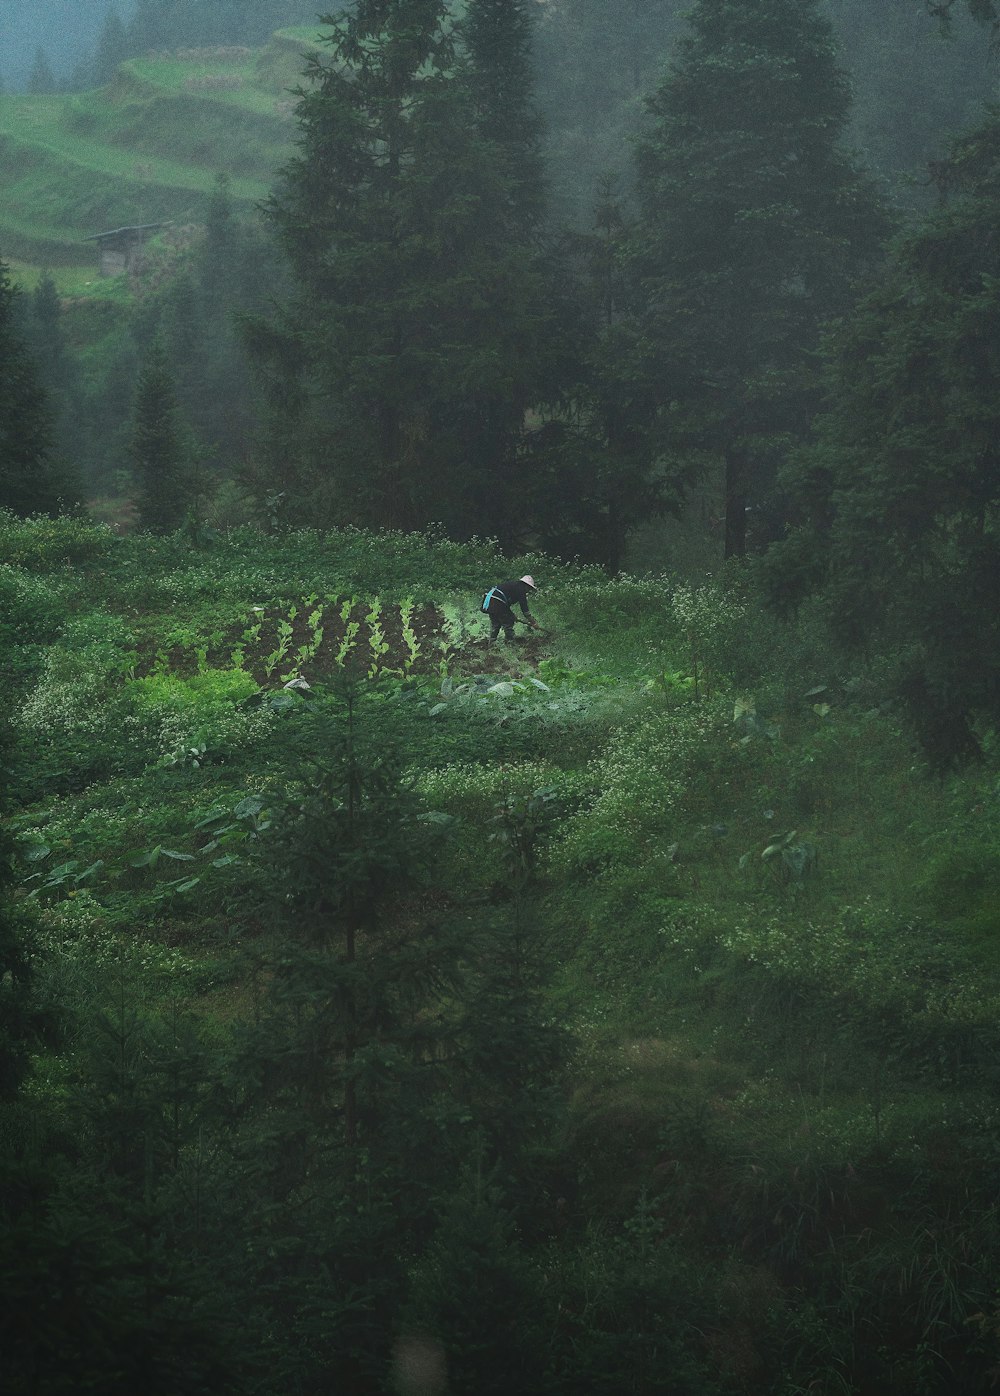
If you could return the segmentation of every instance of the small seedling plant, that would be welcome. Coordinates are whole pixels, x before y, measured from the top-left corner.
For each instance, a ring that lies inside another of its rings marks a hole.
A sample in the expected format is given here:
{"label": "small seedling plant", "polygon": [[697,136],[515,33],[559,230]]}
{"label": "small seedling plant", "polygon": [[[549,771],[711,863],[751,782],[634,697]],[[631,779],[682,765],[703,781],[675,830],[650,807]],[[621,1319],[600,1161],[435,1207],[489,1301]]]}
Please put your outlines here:
{"label": "small seedling plant", "polygon": [[358,603],[357,596],[352,596],[342,603],[340,609],[340,620],[344,627],[344,632],[335,659],[337,666],[343,668],[357,643],[357,638],[360,631],[360,622],[352,620],[351,617]]}
{"label": "small seedling plant", "polygon": [[292,608],[292,618],[279,620],[277,628],[277,646],[264,660],[264,671],[267,678],[271,678],[275,670],[284,660],[287,655],[291,645],[293,634],[293,623],[295,608]]}
{"label": "small seedling plant", "polygon": [[385,636],[382,620],[383,606],[380,598],[376,597],[370,601],[367,618],[369,634],[369,645],[370,659],[367,676],[370,680],[376,678],[382,669],[384,659],[390,648]]}
{"label": "small seedling plant", "polygon": [[407,596],[400,604],[400,618],[403,643],[407,652],[403,662],[403,669],[404,675],[408,675],[419,658],[421,653],[421,648],[419,639],[413,626],[413,618],[415,603],[412,596]]}

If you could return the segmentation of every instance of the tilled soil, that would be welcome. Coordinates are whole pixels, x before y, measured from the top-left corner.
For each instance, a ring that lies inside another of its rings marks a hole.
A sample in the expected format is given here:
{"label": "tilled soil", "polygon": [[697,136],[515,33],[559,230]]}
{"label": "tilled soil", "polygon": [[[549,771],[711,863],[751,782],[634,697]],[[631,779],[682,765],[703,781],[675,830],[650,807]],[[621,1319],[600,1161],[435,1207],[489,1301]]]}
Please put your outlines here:
{"label": "tilled soil", "polygon": [[[142,655],[135,671],[141,677],[159,667],[183,677],[196,673],[200,665],[228,668],[237,652],[243,666],[261,686],[272,686],[294,676],[321,683],[345,671],[407,675],[438,673],[443,663],[452,670],[461,655],[462,667],[484,673],[508,673],[519,665],[535,666],[545,651],[545,642],[535,634],[518,631],[514,645],[489,643],[488,622],[472,607],[461,637],[455,637],[442,612],[432,604],[417,605],[412,611],[407,635],[398,605],[387,604],[373,623],[369,601],[358,601],[343,615],[347,597],[327,603],[315,628],[308,623],[316,605],[299,604],[293,618],[288,607],[272,607],[250,615],[244,624],[232,627],[199,655],[199,645],[175,646],[166,654],[166,666],[153,652]],[[376,654],[376,644],[385,646],[384,652]],[[372,626],[381,626],[381,641]],[[281,625],[290,625],[290,633],[281,631]]]}

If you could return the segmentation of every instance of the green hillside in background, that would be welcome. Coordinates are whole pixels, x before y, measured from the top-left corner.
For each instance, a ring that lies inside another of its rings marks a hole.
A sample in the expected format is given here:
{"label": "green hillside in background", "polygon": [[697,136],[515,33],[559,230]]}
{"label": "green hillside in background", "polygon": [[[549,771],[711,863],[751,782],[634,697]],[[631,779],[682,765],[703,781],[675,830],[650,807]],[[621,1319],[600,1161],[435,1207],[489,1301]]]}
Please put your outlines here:
{"label": "green hillside in background", "polygon": [[19,281],[30,286],[42,268],[51,268],[62,291],[76,294],[119,293],[112,280],[98,287],[95,246],[85,240],[97,233],[125,225],[160,223],[179,225],[201,222],[218,176],[227,175],[234,205],[249,209],[268,196],[275,172],[290,155],[294,133],[294,90],[317,29],[282,30],[264,49],[237,48],[187,49],[123,63],[113,84],[91,92],[54,95],[8,95],[0,97],[0,252],[11,264]]}

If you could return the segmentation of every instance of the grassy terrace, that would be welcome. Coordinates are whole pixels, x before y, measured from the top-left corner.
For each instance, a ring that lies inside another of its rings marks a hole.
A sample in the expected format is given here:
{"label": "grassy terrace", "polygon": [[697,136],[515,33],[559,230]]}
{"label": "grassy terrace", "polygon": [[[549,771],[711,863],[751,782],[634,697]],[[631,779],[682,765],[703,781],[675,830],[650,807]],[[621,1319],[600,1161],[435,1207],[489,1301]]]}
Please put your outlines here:
{"label": "grassy terrace", "polygon": [[69,269],[74,294],[86,294],[94,254],[82,241],[94,232],[131,223],[200,221],[218,174],[228,174],[233,199],[249,206],[267,198],[274,174],[291,152],[294,132],[294,86],[302,67],[301,55],[318,31],[307,28],[277,34],[268,47],[254,51],[193,51],[190,56],[150,56],[123,65],[115,81],[103,90],[73,95],[0,95],[0,253],[17,264],[19,277],[30,286],[43,266]]}

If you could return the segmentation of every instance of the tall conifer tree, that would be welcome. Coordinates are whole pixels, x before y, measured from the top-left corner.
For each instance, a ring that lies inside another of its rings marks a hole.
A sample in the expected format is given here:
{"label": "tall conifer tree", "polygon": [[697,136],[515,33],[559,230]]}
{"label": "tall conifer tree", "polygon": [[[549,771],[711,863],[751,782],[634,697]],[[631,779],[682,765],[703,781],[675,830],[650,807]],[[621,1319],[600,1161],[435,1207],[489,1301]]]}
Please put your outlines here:
{"label": "tall conifer tree", "polygon": [[[525,407],[539,391],[548,346],[547,312],[535,254],[513,210],[526,191],[513,180],[518,140],[502,148],[479,125],[499,123],[502,114],[463,55],[446,6],[438,0],[365,0],[329,33],[333,62],[313,62],[300,108],[301,154],[289,167],[271,210],[299,289],[280,336],[260,337],[311,386],[316,457],[329,516],[410,528],[438,520],[459,531],[503,530]],[[517,23],[510,52],[520,52]]]}
{"label": "tall conifer tree", "polygon": [[699,0],[689,15],[690,33],[682,40],[665,80],[648,104],[654,127],[639,149],[638,171],[641,214],[631,254],[641,296],[640,329],[648,348],[651,450],[692,472],[717,460],[724,480],[727,556],[744,552],[748,510],[774,510],[772,488],[776,469],[791,444],[804,438],[815,403],[815,378],[808,367],[824,320],[848,308],[855,279],[873,265],[883,227],[873,189],[838,146],[848,115],[848,84],[835,62],[830,28],[816,0]]}
{"label": "tall conifer tree", "polygon": [[26,326],[28,341],[37,363],[39,379],[47,395],[57,452],[60,459],[76,461],[81,439],[81,388],[79,361],[68,349],[63,321],[63,310],[57,288],[50,273],[44,272],[30,298],[30,314]]}
{"label": "tall conifer tree", "polygon": [[6,266],[0,261],[0,505],[22,514],[37,512],[58,513],[60,488],[51,460],[53,431],[48,401],[40,380],[38,369],[23,334],[19,292],[12,286]]}
{"label": "tall conifer tree", "polygon": [[97,48],[87,76],[93,85],[98,86],[108,83],[115,75],[119,66],[129,55],[130,49],[127,31],[117,7],[112,3],[108,9],[98,41]]}
{"label": "tall conifer tree", "polygon": [[[45,1021],[33,999],[33,973],[30,959],[19,922],[13,894],[15,885],[15,843],[6,821],[13,807],[10,795],[14,745],[12,732],[5,719],[0,719],[0,1104],[14,1098],[28,1069],[31,1050],[39,1045]],[[0,1152],[0,1167],[4,1158]]]}
{"label": "tall conifer tree", "polygon": [[272,214],[302,296],[286,326],[328,414],[325,448],[330,467],[324,483],[329,512],[342,518],[356,516],[391,525],[417,522],[422,470],[416,467],[429,430],[418,387],[428,368],[415,299],[428,282],[430,238],[421,239],[412,202],[418,170],[429,144],[420,117],[445,89],[454,54],[442,0],[359,0],[352,14],[330,24],[331,62],[312,56],[300,106],[301,154],[286,168],[282,190],[272,204]]}
{"label": "tall conifer tree", "polygon": [[491,187],[482,191],[478,233],[479,251],[471,269],[478,282],[478,316],[471,319],[468,332],[484,367],[476,399],[457,402],[454,418],[462,433],[461,451],[470,466],[469,493],[475,504],[474,528],[495,534],[512,546],[543,531],[550,506],[543,483],[547,472],[533,459],[526,419],[529,409],[560,397],[568,321],[556,290],[555,263],[548,255],[543,228],[547,195],[541,148],[542,127],[534,96],[533,45],[536,6],[526,0],[470,0],[461,30],[468,50],[468,78],[479,157],[492,171]]}
{"label": "tall conifer tree", "polygon": [[505,162],[512,193],[510,232],[521,241],[539,219],[543,210],[544,185],[540,149],[541,123],[534,104],[534,80],[532,54],[534,2],[527,0],[468,0],[464,24],[471,62],[470,80],[480,133],[493,145]]}
{"label": "tall conifer tree", "polygon": [[[1000,9],[995,0],[964,0],[964,6],[974,19],[995,29],[1000,26]],[[962,4],[962,0],[922,0],[931,13],[947,23]]]}
{"label": "tall conifer tree", "polygon": [[385,731],[394,721],[381,702],[377,734],[356,685],[346,683],[333,702],[319,700],[302,712],[276,754],[286,774],[285,788],[273,792],[258,854],[274,934],[265,964],[259,1019],[240,1033],[237,1072],[242,1102],[240,1151],[249,1159],[244,1196],[253,1199],[248,1224],[262,1312],[281,1390],[323,1390],[322,1373],[335,1370],[344,1388],[363,1396],[385,1389],[375,1379],[402,1294],[402,1255],[428,1221],[430,1198],[447,1182],[441,1123],[433,1108],[441,1083],[443,1046],[451,1034],[440,1006],[457,981],[455,937],[421,913],[418,891],[432,862],[436,825],[421,818],[422,806],[402,774],[399,753]]}
{"label": "tall conifer tree", "polygon": [[137,473],[140,525],[156,533],[167,533],[178,527],[185,514],[184,487],[179,419],[175,387],[162,346],[157,342],[149,351],[137,385],[132,434],[132,453]]}
{"label": "tall conifer tree", "polygon": [[57,90],[58,84],[45,50],[40,45],[36,50],[32,67],[28,80],[27,89],[30,94],[50,94]]}
{"label": "tall conifer tree", "polygon": [[977,129],[953,141],[941,176],[949,198],[895,245],[882,285],[859,305],[830,344],[827,411],[818,423],[817,442],[789,469],[789,486],[798,508],[797,526],[766,564],[777,595],[786,601],[816,590],[825,596],[837,634],[853,651],[877,648],[930,758],[941,766],[978,754],[980,725],[1000,721],[1000,409],[995,388],[1000,374],[1000,256],[995,229],[1000,221],[1000,111],[994,110]]}

